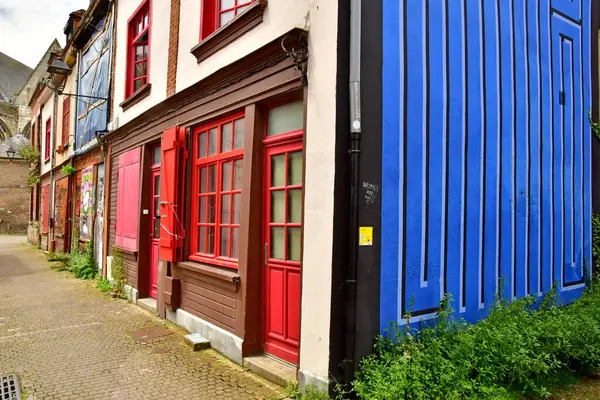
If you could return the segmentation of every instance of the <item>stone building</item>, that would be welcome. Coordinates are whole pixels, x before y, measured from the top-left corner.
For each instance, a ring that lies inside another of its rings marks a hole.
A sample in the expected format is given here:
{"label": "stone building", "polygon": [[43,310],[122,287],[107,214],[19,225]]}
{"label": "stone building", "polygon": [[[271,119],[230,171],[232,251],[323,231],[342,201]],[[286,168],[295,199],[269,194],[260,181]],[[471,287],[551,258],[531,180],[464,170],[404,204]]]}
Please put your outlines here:
{"label": "stone building", "polygon": [[16,103],[16,96],[28,79],[32,72],[31,68],[8,56],[0,52],[0,141],[21,132],[28,122],[27,118],[22,118],[22,124],[19,124],[19,107]]}

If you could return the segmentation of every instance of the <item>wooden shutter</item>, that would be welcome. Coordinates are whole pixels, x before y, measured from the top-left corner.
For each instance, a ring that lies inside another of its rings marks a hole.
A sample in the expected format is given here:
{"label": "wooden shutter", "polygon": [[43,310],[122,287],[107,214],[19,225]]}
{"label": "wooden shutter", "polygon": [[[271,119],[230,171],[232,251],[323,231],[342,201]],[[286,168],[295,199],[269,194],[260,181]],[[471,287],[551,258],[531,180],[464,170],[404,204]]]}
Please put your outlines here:
{"label": "wooden shutter", "polygon": [[181,193],[183,186],[181,183],[181,177],[183,173],[183,161],[185,157],[186,138],[185,131],[176,126],[163,132],[162,143],[160,206],[161,224],[159,245],[160,249],[159,255],[161,260],[172,261],[176,261],[180,259],[180,250],[185,236],[185,232],[183,228],[183,203],[181,200]]}
{"label": "wooden shutter", "polygon": [[140,178],[140,148],[136,148],[125,153],[119,157],[119,166],[117,178],[118,182],[117,197],[116,234],[116,245],[123,248],[134,251],[138,251],[138,238],[139,212]]}
{"label": "wooden shutter", "polygon": [[48,232],[49,218],[49,185],[47,185],[42,188],[42,229],[43,234]]}

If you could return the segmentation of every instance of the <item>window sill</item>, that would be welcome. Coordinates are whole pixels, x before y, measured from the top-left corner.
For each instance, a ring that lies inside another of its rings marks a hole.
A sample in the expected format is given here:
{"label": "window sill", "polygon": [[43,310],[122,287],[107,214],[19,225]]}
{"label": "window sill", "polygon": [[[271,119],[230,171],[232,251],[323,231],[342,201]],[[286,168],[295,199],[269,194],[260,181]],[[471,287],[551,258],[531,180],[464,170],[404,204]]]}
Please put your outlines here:
{"label": "window sill", "polygon": [[238,284],[240,281],[240,275],[236,272],[220,267],[208,265],[196,262],[188,261],[183,262],[178,262],[176,265],[180,268],[195,272],[228,282]]}
{"label": "window sill", "polygon": [[267,4],[267,0],[257,0],[246,10],[231,21],[211,34],[191,49],[191,53],[196,57],[198,64],[225,47],[258,25],[263,21],[263,14]]}
{"label": "window sill", "polygon": [[151,83],[147,83],[141,87],[135,92],[131,95],[119,105],[124,111],[128,109],[149,95],[151,91]]}
{"label": "window sill", "polygon": [[124,248],[114,245],[113,248],[118,250],[124,253],[137,257],[138,251],[136,250],[132,250]]}

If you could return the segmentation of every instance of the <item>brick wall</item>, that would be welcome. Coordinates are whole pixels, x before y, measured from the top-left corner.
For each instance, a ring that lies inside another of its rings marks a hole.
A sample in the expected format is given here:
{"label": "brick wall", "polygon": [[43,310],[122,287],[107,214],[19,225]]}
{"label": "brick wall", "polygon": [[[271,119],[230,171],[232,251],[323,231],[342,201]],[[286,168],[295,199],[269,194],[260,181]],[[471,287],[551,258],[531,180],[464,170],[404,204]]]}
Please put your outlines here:
{"label": "brick wall", "polygon": [[29,167],[29,163],[22,160],[14,160],[12,163],[5,159],[0,159],[0,234],[5,233],[27,233],[29,217],[29,209],[30,191],[27,182]]}
{"label": "brick wall", "polygon": [[176,91],[177,62],[178,58],[179,36],[180,10],[180,0],[171,0],[170,28],[169,41],[168,67],[167,78],[167,97],[173,95]]}

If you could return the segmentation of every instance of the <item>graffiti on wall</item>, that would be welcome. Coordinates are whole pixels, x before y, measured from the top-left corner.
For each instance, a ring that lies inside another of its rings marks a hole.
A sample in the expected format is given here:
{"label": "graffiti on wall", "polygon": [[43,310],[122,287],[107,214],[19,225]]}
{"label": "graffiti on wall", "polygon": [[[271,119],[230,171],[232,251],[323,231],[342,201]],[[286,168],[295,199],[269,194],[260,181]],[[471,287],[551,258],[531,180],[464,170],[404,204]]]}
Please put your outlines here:
{"label": "graffiti on wall", "polygon": [[60,235],[65,235],[65,230],[67,214],[68,190],[68,178],[64,178],[57,181],[55,185],[54,218],[54,222],[55,234]]}
{"label": "graffiti on wall", "polygon": [[94,184],[93,180],[94,174],[94,166],[90,166],[82,171],[81,182],[81,197],[80,220],[80,239],[89,240],[92,238],[92,224],[94,205]]}

